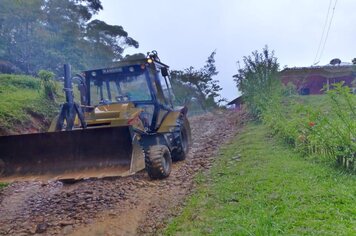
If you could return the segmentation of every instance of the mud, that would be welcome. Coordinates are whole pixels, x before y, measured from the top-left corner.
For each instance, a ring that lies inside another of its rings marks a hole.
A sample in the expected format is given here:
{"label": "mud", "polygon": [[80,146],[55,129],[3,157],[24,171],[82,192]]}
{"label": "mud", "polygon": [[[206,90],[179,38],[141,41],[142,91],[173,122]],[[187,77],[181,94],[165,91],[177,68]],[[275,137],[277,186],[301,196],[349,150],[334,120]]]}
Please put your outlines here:
{"label": "mud", "polygon": [[6,183],[21,182],[52,182],[56,180],[60,180],[62,182],[68,183],[72,183],[77,181],[82,180],[93,178],[102,179],[107,179],[116,177],[120,176],[123,177],[127,176],[131,174],[129,168],[120,167],[114,167],[100,168],[100,170],[96,169],[88,169],[76,171],[67,172],[60,175],[46,174],[40,175],[33,175],[29,174],[25,175],[17,176],[16,175],[8,177],[0,177],[0,182]]}
{"label": "mud", "polygon": [[174,164],[170,177],[166,179],[153,181],[148,178],[147,174],[143,171],[128,177],[86,180],[72,184],[64,184],[60,182],[41,182],[37,181],[27,182],[17,182],[0,191],[0,235],[133,235],[157,235],[171,217],[179,214],[186,198],[195,188],[194,178],[197,173],[208,171],[212,165],[220,145],[228,141],[231,137],[235,136],[244,119],[243,114],[238,114],[234,112],[221,112],[190,118],[193,138],[193,145],[186,160]]}

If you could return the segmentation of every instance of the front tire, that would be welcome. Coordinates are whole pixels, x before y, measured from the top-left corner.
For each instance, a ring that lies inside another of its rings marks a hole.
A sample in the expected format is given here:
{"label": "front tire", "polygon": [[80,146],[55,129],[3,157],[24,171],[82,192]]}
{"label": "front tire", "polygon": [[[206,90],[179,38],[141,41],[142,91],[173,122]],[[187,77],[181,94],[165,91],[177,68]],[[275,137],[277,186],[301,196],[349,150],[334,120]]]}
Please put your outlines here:
{"label": "front tire", "polygon": [[148,174],[151,179],[162,179],[168,177],[170,174],[172,165],[172,161],[171,157],[170,152],[167,146],[163,145],[156,145],[149,147],[149,149],[145,151],[145,167]]}

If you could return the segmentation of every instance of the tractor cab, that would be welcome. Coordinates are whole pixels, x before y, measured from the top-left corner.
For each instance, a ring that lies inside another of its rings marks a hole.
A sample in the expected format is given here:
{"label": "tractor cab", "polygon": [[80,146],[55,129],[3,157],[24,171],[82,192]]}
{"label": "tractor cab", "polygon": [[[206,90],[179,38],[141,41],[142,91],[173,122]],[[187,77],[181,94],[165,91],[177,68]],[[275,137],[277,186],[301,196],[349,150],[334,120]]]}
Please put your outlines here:
{"label": "tractor cab", "polygon": [[173,110],[173,94],[168,71],[168,66],[152,58],[148,58],[139,60],[120,62],[117,67],[100,69],[85,71],[85,80],[83,85],[80,89],[82,96],[81,102],[84,107],[105,110],[120,110],[128,104],[132,104],[136,108],[143,109],[140,114],[140,118],[143,122],[146,131],[155,131],[167,113]]}

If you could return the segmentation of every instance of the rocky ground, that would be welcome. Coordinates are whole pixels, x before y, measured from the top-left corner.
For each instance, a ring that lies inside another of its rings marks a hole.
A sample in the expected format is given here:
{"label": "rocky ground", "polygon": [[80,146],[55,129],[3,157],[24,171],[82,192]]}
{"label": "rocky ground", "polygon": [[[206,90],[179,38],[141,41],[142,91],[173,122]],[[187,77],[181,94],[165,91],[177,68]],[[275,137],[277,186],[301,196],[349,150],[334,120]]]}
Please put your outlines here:
{"label": "rocky ground", "polygon": [[220,145],[235,135],[243,120],[242,115],[234,112],[217,113],[194,117],[190,119],[192,131],[193,145],[189,155],[185,161],[175,163],[169,178],[155,181],[150,180],[144,171],[133,176],[122,178],[87,180],[71,184],[64,184],[60,182],[27,182],[15,183],[0,191],[0,235],[133,235],[141,234],[151,235],[156,234],[162,229],[169,218],[179,213],[185,198],[194,190],[194,183],[193,179],[196,174],[210,168]]}

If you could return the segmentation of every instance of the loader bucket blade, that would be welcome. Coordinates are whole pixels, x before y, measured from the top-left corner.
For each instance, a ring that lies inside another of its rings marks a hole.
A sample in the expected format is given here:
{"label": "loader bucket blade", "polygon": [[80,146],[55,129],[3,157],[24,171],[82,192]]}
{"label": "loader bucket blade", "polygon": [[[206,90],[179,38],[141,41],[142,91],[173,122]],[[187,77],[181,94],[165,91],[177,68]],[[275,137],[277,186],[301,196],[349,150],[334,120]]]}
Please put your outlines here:
{"label": "loader bucket blade", "polygon": [[[142,170],[142,164],[132,163],[132,160],[139,162],[144,162],[143,158],[137,157],[137,143],[133,142],[133,133],[130,126],[116,127],[98,128],[68,131],[6,136],[0,137],[0,182],[11,182],[15,180],[29,180],[37,179],[41,180],[56,179],[78,179],[94,177],[117,176],[129,175],[133,171],[131,166],[140,166]],[[138,171],[137,167],[134,171]]]}

